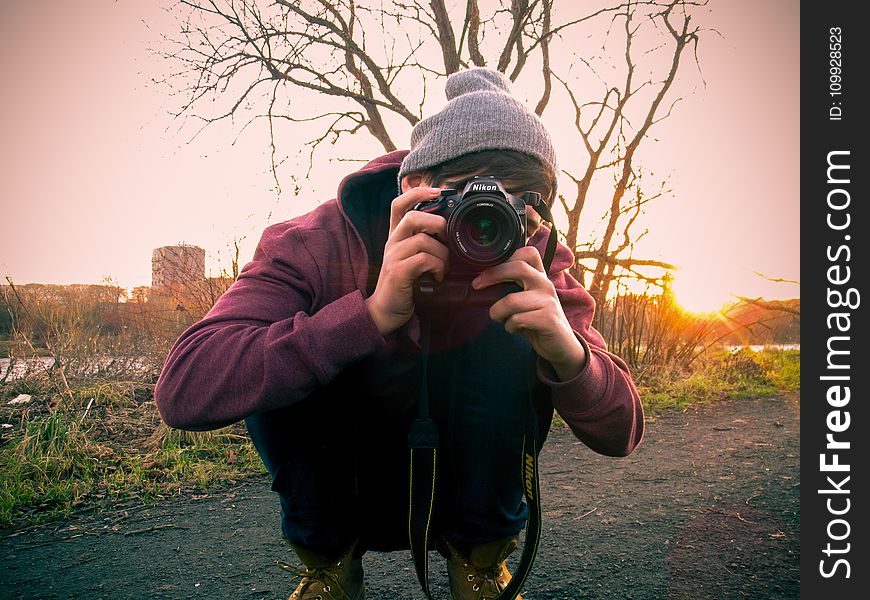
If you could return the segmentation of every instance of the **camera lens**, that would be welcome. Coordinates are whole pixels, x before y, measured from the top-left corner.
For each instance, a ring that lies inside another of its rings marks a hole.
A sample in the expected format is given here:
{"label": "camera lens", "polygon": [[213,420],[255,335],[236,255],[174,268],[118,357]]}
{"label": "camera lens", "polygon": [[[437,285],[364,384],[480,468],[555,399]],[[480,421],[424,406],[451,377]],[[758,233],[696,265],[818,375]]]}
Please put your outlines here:
{"label": "camera lens", "polygon": [[497,239],[499,230],[497,221],[486,215],[476,215],[473,217],[469,217],[468,227],[471,240],[478,245],[485,247],[491,246]]}
{"label": "camera lens", "polygon": [[519,247],[525,244],[522,224],[515,209],[501,197],[482,193],[461,206],[451,215],[448,223],[448,235],[457,254],[463,261],[480,268],[486,268],[503,262]]}

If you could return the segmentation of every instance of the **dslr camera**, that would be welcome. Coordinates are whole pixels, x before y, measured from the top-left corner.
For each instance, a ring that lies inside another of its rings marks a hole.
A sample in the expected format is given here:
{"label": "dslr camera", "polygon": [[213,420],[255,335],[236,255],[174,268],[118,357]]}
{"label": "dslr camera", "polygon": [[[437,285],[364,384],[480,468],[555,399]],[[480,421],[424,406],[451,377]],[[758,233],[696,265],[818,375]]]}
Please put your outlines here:
{"label": "dslr camera", "polygon": [[430,275],[420,279],[415,290],[415,302],[421,305],[462,303],[467,304],[489,304],[509,292],[519,290],[516,283],[493,287],[499,289],[476,291],[470,286],[471,280],[483,270],[506,261],[515,251],[526,244],[526,205],[537,206],[541,203],[541,194],[529,190],[520,196],[509,194],[499,180],[490,176],[475,176],[461,189],[442,189],[438,198],[416,204],[413,209],[443,216],[447,221],[447,245],[450,253],[451,267],[444,281],[438,284]]}

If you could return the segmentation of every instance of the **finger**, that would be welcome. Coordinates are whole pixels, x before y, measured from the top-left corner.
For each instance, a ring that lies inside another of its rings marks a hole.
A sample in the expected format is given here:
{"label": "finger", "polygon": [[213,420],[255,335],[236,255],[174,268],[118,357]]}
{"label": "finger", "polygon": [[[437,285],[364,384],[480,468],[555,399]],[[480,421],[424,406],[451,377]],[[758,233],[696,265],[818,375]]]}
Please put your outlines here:
{"label": "finger", "polygon": [[542,307],[532,310],[516,313],[507,318],[504,322],[505,330],[511,333],[533,332],[537,335],[552,336],[556,335],[562,329],[558,319],[553,313]]}
{"label": "finger", "polygon": [[[524,292],[518,292],[509,294],[495,303],[490,308],[490,317],[495,321],[505,323],[513,317],[520,314],[535,315],[534,329],[546,329],[557,328],[567,322],[560,304],[556,298],[539,290]],[[525,327],[531,326],[526,322]]]}
{"label": "finger", "polygon": [[440,258],[431,254],[423,253],[417,253],[405,259],[399,263],[398,269],[403,279],[410,282],[419,279],[423,274],[428,273],[432,274],[437,281],[443,281],[446,271],[446,263]]}
{"label": "finger", "polygon": [[428,234],[422,232],[401,240],[391,246],[385,259],[386,260],[402,261],[418,253],[424,253],[432,255],[441,260],[442,262],[447,263],[449,259],[449,251],[447,247],[435,238]]}
{"label": "finger", "polygon": [[390,238],[393,242],[412,237],[414,235],[420,233],[424,233],[437,238],[446,239],[446,219],[440,215],[417,211],[410,211],[399,221],[396,227],[392,230]]}
{"label": "finger", "polygon": [[513,334],[521,333],[525,331],[535,331],[541,329],[538,322],[542,311],[537,310],[535,311],[523,312],[512,315],[504,322],[504,327],[507,332]]}
{"label": "finger", "polygon": [[394,231],[407,212],[417,203],[436,198],[440,193],[440,188],[426,187],[415,187],[402,194],[393,200],[391,204],[390,232]]}
{"label": "finger", "polygon": [[530,246],[523,246],[517,250],[507,259],[506,263],[518,261],[525,262],[537,270],[543,273],[545,271],[542,258],[537,248]]}
{"label": "finger", "polygon": [[498,283],[507,282],[515,282],[525,290],[538,289],[551,285],[545,274],[524,260],[511,260],[482,271],[472,283],[473,289],[482,289]]}
{"label": "finger", "polygon": [[493,304],[490,308],[490,318],[495,321],[500,322],[505,322],[512,316],[516,314],[538,310],[543,308],[547,302],[547,298],[541,296],[540,292],[534,291],[522,291],[508,294]]}

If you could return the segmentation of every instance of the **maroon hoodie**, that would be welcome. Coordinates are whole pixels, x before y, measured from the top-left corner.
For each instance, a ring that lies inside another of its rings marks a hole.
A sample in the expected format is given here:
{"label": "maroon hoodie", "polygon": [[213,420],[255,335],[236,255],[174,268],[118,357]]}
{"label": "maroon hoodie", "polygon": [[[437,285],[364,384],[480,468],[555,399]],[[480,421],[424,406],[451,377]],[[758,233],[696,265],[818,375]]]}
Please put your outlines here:
{"label": "maroon hoodie", "polygon": [[[397,171],[407,151],[397,151],[376,159],[342,181],[335,198],[307,214],[266,228],[251,260],[243,269],[237,280],[204,317],[180,335],[167,358],[154,394],[161,417],[172,427],[196,430],[214,429],[243,419],[250,415],[299,402],[330,383],[342,370],[396,343],[380,334],[363,301],[374,288],[389,224],[389,201],[395,196]],[[619,357],[608,352],[602,336],[591,325],[595,301],[567,271],[573,261],[573,254],[560,243],[549,272],[566,315],[588,355],[587,365],[573,380],[558,382],[549,366],[539,359],[537,373],[547,404],[557,411],[579,439],[595,451],[609,455],[627,455],[639,444],[643,433],[643,409],[627,366]],[[548,231],[543,227],[528,241],[543,253]]]}

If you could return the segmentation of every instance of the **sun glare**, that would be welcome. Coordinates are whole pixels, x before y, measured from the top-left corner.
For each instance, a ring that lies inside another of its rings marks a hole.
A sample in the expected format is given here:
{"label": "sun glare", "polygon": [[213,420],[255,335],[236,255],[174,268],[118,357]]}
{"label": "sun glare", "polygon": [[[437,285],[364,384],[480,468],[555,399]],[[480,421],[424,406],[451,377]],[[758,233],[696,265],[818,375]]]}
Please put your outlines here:
{"label": "sun glare", "polygon": [[726,290],[721,289],[682,277],[678,275],[673,279],[672,288],[676,302],[687,311],[693,313],[714,313],[720,311],[726,303],[734,300],[734,296]]}

